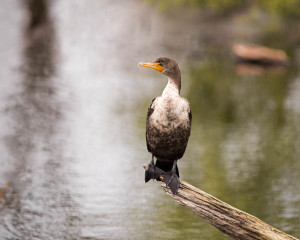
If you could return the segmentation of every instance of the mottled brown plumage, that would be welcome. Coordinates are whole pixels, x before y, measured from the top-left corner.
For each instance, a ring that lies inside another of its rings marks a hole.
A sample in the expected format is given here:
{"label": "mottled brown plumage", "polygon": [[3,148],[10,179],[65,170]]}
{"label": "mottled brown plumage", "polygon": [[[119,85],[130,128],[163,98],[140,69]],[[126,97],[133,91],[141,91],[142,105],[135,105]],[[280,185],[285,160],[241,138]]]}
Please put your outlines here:
{"label": "mottled brown plumage", "polygon": [[147,112],[146,131],[146,139],[148,151],[152,153],[157,159],[155,166],[153,166],[153,159],[150,163],[145,177],[146,182],[152,178],[157,178],[157,176],[160,171],[156,172],[157,168],[164,171],[164,175],[162,176],[168,180],[165,181],[171,189],[173,193],[177,193],[179,182],[178,178],[179,174],[177,166],[177,160],[182,158],[186,148],[190,134],[191,126],[191,112],[189,102],[180,96],[181,82],[181,77],[180,70],[177,64],[174,60],[164,57],[155,60],[150,64],[140,63],[139,65],[153,68],[159,71],[168,77],[168,83],[161,96],[158,97],[153,100]]}
{"label": "mottled brown plumage", "polygon": [[152,113],[154,112],[154,108],[152,106],[153,102],[149,108],[147,113],[146,130],[146,137],[147,147],[148,151],[152,153],[155,157],[161,161],[167,161],[173,163],[174,160],[182,158],[186,148],[190,134],[191,124],[191,110],[188,114],[188,121],[184,121],[176,126],[177,127],[172,126],[172,121],[176,121],[178,119],[170,118],[168,120],[168,125],[164,125],[154,118],[151,118]]}

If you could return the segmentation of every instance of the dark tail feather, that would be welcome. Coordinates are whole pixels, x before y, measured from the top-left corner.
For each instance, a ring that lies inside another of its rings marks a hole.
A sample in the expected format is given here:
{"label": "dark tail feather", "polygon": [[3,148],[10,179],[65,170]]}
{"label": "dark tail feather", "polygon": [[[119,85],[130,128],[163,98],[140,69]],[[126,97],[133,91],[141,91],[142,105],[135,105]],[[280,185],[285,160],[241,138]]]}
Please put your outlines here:
{"label": "dark tail feather", "polygon": [[[174,161],[168,161],[157,159],[156,164],[155,163],[156,167],[157,167],[164,171],[164,172],[168,172],[172,170],[173,162]],[[179,171],[177,165],[176,166],[176,174],[178,177],[179,179]]]}

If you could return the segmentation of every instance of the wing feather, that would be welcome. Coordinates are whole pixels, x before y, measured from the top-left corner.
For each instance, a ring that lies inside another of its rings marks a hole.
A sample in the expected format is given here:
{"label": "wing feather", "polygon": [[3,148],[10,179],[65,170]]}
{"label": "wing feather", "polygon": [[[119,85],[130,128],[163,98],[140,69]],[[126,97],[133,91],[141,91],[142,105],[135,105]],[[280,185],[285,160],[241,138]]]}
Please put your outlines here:
{"label": "wing feather", "polygon": [[153,152],[152,151],[148,142],[148,133],[147,135],[149,128],[149,119],[152,114],[154,111],[153,104],[156,98],[154,98],[151,103],[149,107],[147,112],[146,127],[146,138],[147,148],[149,152]]}

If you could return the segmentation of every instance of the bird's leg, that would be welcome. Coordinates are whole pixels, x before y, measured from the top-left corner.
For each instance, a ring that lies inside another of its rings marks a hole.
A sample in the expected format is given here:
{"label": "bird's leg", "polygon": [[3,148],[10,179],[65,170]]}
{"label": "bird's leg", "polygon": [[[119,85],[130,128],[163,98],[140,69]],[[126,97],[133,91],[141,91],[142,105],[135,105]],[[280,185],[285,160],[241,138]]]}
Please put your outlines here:
{"label": "bird's leg", "polygon": [[174,160],[172,168],[172,170],[168,172],[165,172],[164,176],[163,174],[163,180],[168,187],[170,187],[171,190],[173,194],[177,194],[178,190],[180,184],[179,179],[176,173],[177,160]]}
{"label": "bird's leg", "polygon": [[147,166],[145,170],[145,182],[147,182],[151,179],[153,179],[153,180],[158,178],[165,173],[164,172],[164,171],[154,165],[154,155],[152,155],[152,158],[150,162]]}

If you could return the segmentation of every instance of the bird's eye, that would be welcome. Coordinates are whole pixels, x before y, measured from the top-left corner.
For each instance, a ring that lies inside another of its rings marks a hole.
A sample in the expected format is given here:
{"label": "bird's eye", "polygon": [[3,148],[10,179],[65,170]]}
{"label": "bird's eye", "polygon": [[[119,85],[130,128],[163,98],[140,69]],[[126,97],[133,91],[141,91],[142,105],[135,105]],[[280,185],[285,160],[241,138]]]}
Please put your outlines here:
{"label": "bird's eye", "polygon": [[162,66],[162,63],[159,63],[159,66]]}

